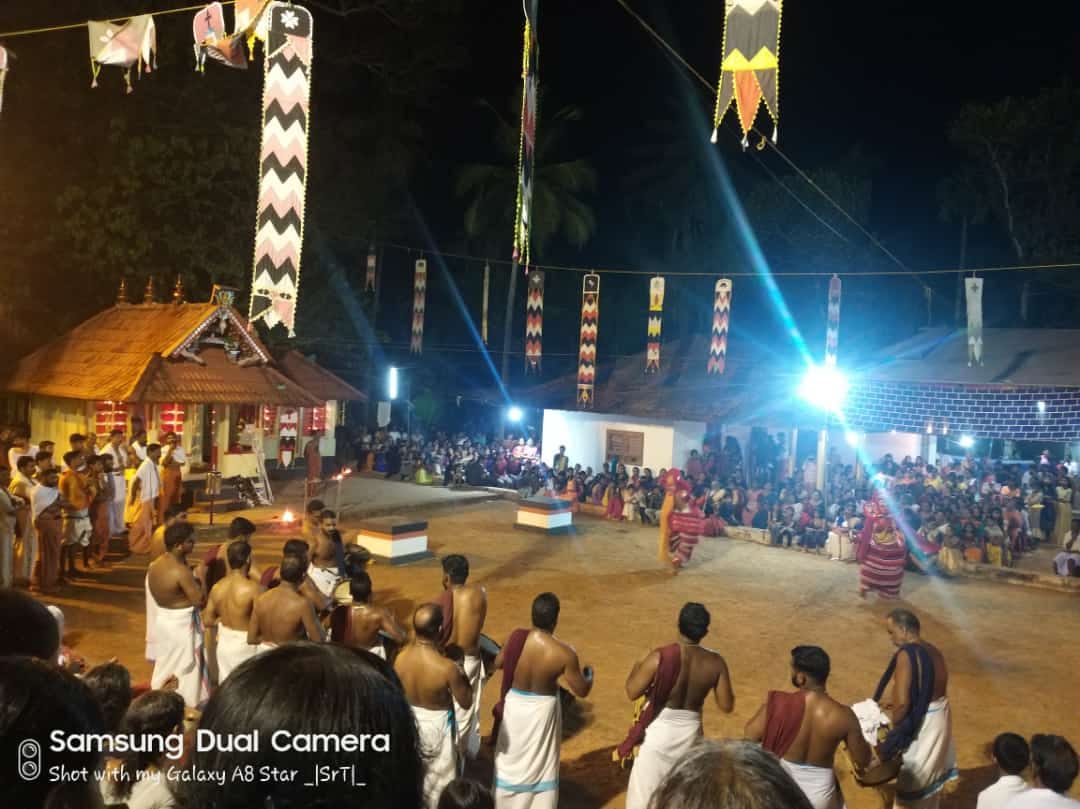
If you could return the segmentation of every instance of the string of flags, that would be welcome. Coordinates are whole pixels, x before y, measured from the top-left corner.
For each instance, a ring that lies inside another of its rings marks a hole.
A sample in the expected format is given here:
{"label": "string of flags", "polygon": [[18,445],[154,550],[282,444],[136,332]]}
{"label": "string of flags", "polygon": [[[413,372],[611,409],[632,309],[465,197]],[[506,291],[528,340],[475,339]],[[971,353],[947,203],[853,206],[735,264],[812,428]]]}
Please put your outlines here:
{"label": "string of flags", "polygon": [[156,65],[157,42],[155,24],[151,14],[134,16],[121,25],[106,21],[91,21],[87,22],[92,77],[91,88],[98,87],[98,77],[103,66],[116,66],[124,69],[124,78],[127,94],[133,92],[131,78],[132,68],[136,67],[136,76],[151,72]]}

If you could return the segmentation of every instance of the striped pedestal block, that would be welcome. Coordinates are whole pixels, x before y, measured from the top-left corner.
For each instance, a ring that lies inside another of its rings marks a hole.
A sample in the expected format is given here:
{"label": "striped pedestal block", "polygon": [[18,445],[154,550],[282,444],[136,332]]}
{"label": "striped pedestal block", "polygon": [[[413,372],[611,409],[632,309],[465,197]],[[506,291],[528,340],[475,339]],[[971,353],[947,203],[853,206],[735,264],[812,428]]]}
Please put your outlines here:
{"label": "striped pedestal block", "polygon": [[375,556],[387,560],[393,565],[405,564],[430,558],[434,555],[428,550],[427,525],[426,521],[393,515],[365,520],[360,524],[356,542],[365,547]]}
{"label": "striped pedestal block", "polygon": [[515,528],[537,531],[549,534],[564,534],[574,532],[572,506],[571,501],[551,498],[536,497],[523,500],[518,505]]}

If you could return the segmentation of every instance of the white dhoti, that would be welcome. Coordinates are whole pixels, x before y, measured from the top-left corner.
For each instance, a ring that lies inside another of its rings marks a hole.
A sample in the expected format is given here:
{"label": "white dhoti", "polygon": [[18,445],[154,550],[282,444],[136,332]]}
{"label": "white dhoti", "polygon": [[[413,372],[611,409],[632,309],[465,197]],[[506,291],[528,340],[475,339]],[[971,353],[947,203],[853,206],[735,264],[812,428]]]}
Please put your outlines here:
{"label": "white dhoti", "polygon": [[218,624],[216,651],[218,682],[220,686],[234,669],[251,657],[258,653],[259,647],[247,644],[247,630],[237,630]]}
{"label": "white dhoti", "polygon": [[653,794],[663,779],[695,743],[702,738],[701,712],[678,709],[664,708],[647,727],[645,738],[634,761],[627,790],[626,809],[646,809]]}
{"label": "white dhoti", "polygon": [[373,646],[367,649],[368,652],[384,660],[387,660],[387,653],[384,644],[380,641]]}
{"label": "white dhoti", "polygon": [[834,769],[795,763],[781,759],[780,763],[804,793],[814,809],[844,809],[844,799],[839,789]]}
{"label": "white dhoti", "polygon": [[308,571],[308,575],[319,591],[328,598],[332,597],[340,579],[337,573],[336,569],[329,569],[311,566]]}
{"label": "white dhoti", "polygon": [[110,532],[112,536],[122,534],[125,529],[125,506],[127,489],[124,471],[112,472],[113,490],[113,498],[110,504]]}
{"label": "white dhoti", "polygon": [[561,739],[561,709],[558,697],[511,689],[507,694],[494,755],[495,803],[497,809],[557,809],[559,790],[559,762]]}
{"label": "white dhoti", "polygon": [[144,580],[144,585],[146,606],[145,613],[146,620],[145,643],[145,659],[151,662],[155,662],[157,654],[155,639],[156,631],[157,609],[157,604],[150,591],[149,584],[149,577],[147,573]]}
{"label": "white dhoti", "polygon": [[417,725],[421,751],[425,765],[425,775],[423,789],[426,809],[436,809],[440,797],[445,787],[459,775],[459,759],[457,751],[457,735],[453,709],[435,710],[412,706]]}
{"label": "white dhoti", "polygon": [[473,699],[471,704],[467,706],[460,705],[455,701],[455,711],[457,720],[459,749],[462,755],[472,759],[476,757],[480,748],[479,715],[483,681],[482,676],[483,665],[480,656],[465,655],[463,665],[466,676],[472,688]]}
{"label": "white dhoti", "polygon": [[942,790],[948,782],[958,778],[955,745],[952,734],[951,715],[948,698],[944,697],[931,703],[916,738],[903,754],[903,761],[896,782],[896,793],[895,806],[913,809],[935,809],[939,803]]}
{"label": "white dhoti", "polygon": [[205,662],[202,626],[198,609],[190,607],[169,609],[158,606],[155,625],[156,658],[150,688],[159,689],[170,677],[175,676],[179,683],[177,691],[183,698],[187,707],[198,707],[209,695],[209,685]]}

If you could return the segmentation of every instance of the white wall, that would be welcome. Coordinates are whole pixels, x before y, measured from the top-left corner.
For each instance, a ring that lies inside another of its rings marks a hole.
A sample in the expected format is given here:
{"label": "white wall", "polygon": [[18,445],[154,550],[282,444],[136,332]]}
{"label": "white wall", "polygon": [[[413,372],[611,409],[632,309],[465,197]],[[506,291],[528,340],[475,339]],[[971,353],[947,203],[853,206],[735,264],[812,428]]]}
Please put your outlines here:
{"label": "white wall", "polygon": [[691,448],[699,449],[705,430],[705,423],[683,422],[669,422],[584,412],[556,410],[545,410],[542,431],[542,461],[551,465],[560,445],[566,446],[570,463],[597,469],[604,463],[606,432],[610,430],[624,430],[644,433],[642,467],[648,467],[655,473],[676,463],[683,466]]}
{"label": "white wall", "polygon": [[[891,453],[895,461],[899,462],[909,454],[913,459],[922,453],[922,438],[921,434],[884,432],[863,434],[860,449],[863,457],[876,464],[886,453]],[[834,429],[829,432],[829,451],[831,455],[834,450],[844,464],[855,464],[855,450],[847,443],[844,431]]]}

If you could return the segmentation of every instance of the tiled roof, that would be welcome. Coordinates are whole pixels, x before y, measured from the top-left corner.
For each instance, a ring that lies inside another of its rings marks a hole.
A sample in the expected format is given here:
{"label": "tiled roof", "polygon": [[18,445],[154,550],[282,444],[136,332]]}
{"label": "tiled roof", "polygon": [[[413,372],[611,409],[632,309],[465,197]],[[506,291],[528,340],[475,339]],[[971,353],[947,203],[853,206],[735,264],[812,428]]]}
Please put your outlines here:
{"label": "tiled roof", "polygon": [[276,363],[282,372],[304,389],[323,401],[367,401],[367,395],[354,388],[339,377],[310,360],[298,351],[291,350],[276,358]]}
{"label": "tiled roof", "polygon": [[201,402],[306,406],[321,406],[326,400],[307,391],[271,366],[256,365],[241,366],[229,360],[222,348],[210,347],[201,351],[199,355],[206,365],[200,365],[188,359],[159,360],[150,364],[139,400],[146,402]]}

